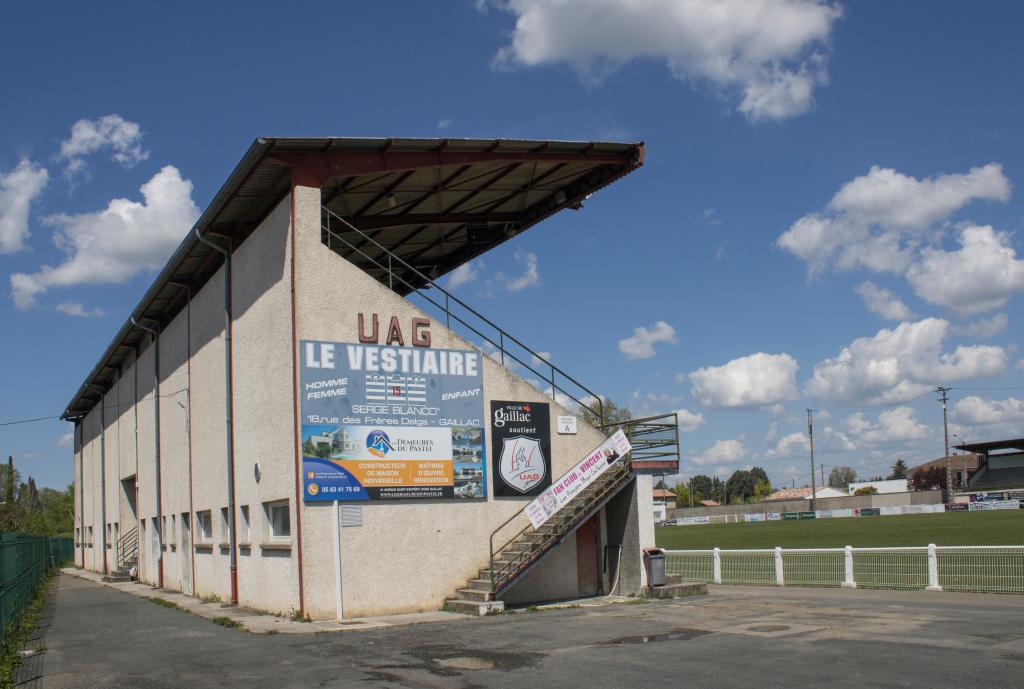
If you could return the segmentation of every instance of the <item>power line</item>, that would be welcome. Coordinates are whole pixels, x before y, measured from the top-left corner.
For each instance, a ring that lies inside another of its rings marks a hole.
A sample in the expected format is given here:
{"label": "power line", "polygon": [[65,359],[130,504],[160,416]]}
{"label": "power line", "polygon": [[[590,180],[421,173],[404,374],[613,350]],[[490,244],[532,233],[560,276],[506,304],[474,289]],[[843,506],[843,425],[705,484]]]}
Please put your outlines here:
{"label": "power line", "polygon": [[59,414],[55,416],[47,416],[28,419],[24,419],[4,422],[0,422],[0,426],[8,426],[28,423],[49,420],[56,419],[60,418]]}

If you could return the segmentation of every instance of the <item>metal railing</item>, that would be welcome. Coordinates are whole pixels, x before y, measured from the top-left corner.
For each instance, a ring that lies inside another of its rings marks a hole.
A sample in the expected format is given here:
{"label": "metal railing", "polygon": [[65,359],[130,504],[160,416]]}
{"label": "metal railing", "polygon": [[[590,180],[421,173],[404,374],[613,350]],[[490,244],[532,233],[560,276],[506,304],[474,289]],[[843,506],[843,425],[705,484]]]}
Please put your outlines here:
{"label": "metal railing", "polygon": [[510,369],[520,368],[538,377],[533,382],[539,387],[549,386],[544,392],[558,401],[558,392],[565,396],[565,400],[576,405],[598,421],[598,425],[603,423],[603,403],[598,395],[549,362],[546,356],[533,350],[492,322],[460,299],[441,287],[428,276],[390,251],[371,237],[325,207],[322,207],[322,219],[323,243],[333,251],[348,250],[350,256],[357,254],[371,264],[372,268],[364,270],[394,291],[400,286],[419,297],[425,310],[434,309],[439,312],[449,330],[454,330],[453,323],[472,334],[466,338],[472,342],[472,336],[482,338],[478,348],[486,355]]}
{"label": "metal railing", "polygon": [[496,595],[507,588],[536,564],[543,555],[576,529],[612,498],[633,477],[622,458],[613,463],[597,480],[574,498],[536,531],[528,524],[499,547],[495,548],[495,537],[507,526],[521,516],[523,512],[518,512],[491,533],[489,544],[490,550],[490,575],[491,591]]}
{"label": "metal railing", "polygon": [[666,550],[666,572],[687,581],[729,584],[866,588],[1024,594],[1024,546],[928,546],[918,547],[871,548],[759,549]]}
{"label": "metal railing", "polygon": [[138,528],[137,526],[120,537],[116,544],[116,562],[118,569],[127,565],[127,564],[136,562],[138,555]]}
{"label": "metal railing", "polygon": [[30,602],[45,574],[73,557],[73,545],[71,537],[57,537],[39,536],[16,533],[0,533],[0,637],[4,636],[8,625],[18,619],[26,605]]}
{"label": "metal railing", "polygon": [[598,429],[609,436],[621,428],[629,441],[632,448],[630,452],[631,461],[674,460],[678,462],[680,457],[677,413],[666,414],[600,425]]}

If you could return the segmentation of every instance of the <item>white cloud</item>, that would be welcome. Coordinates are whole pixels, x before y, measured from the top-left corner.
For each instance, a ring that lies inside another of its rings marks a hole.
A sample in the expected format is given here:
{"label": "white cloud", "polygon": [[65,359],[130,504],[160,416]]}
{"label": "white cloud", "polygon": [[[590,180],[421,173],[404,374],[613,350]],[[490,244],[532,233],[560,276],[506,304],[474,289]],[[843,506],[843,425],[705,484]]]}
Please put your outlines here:
{"label": "white cloud", "polygon": [[[747,456],[748,452],[743,443],[742,436],[734,439],[719,440],[701,454],[690,457],[690,461],[698,466],[702,466],[735,462]],[[717,468],[722,469],[723,465]]]}
{"label": "white cloud", "polygon": [[54,310],[71,316],[84,318],[101,316],[105,313],[103,309],[99,308],[86,309],[82,303],[78,302],[64,302],[56,306]]}
{"label": "white cloud", "polygon": [[61,447],[70,447],[73,442],[73,432],[68,432],[61,435],[57,441],[57,445]]}
{"label": "white cloud", "polygon": [[904,302],[894,293],[890,290],[879,287],[872,282],[866,281],[856,287],[856,291],[863,299],[866,307],[873,313],[887,320],[904,321],[912,320],[917,317]]}
{"label": "white cloud", "polygon": [[978,396],[968,396],[958,401],[953,407],[952,416],[960,423],[966,425],[985,425],[1014,423],[1019,424],[1024,423],[1024,401],[1011,397],[1005,400],[986,400]]}
{"label": "white cloud", "polygon": [[924,248],[918,261],[908,269],[907,279],[917,295],[930,303],[949,308],[960,314],[971,315],[1003,307],[1013,292],[1024,291],[1024,260],[1017,259],[1008,234],[996,231],[990,226],[962,228],[959,237],[961,249],[948,252],[938,248]]}
{"label": "white cloud", "polygon": [[149,157],[149,153],[141,146],[142,134],[140,126],[136,123],[128,121],[116,114],[110,114],[94,120],[82,119],[72,124],[70,137],[61,142],[58,160],[64,162],[66,175],[70,178],[87,173],[84,157],[102,150],[108,151],[110,158],[124,167],[129,168]]}
{"label": "white cloud", "polygon": [[704,417],[702,413],[694,413],[684,408],[676,410],[678,429],[683,432],[692,432],[704,425],[705,421]]}
{"label": "white cloud", "polygon": [[880,444],[904,442],[923,439],[929,435],[929,428],[915,420],[913,411],[910,407],[902,406],[881,412],[878,417],[878,422],[874,424],[867,420],[863,414],[859,412],[848,417],[844,423],[851,435],[864,442],[871,444]]}
{"label": "white cloud", "polygon": [[49,175],[46,169],[27,160],[22,160],[14,169],[6,173],[0,172],[0,255],[14,253],[25,248],[24,242],[30,234],[28,221],[31,203],[40,195],[47,183]]}
{"label": "white cloud", "polygon": [[780,438],[773,448],[764,453],[761,458],[766,460],[795,458],[798,455],[802,457],[806,455],[809,450],[809,441],[806,433],[794,432]]}
{"label": "white cloud", "polygon": [[200,214],[191,197],[192,183],[183,179],[176,167],[166,166],[141,187],[142,202],[122,198],[112,200],[104,210],[76,215],[61,214],[49,217],[45,222],[55,228],[54,244],[67,255],[67,260],[55,267],[46,265],[33,274],[17,273],[11,276],[14,302],[19,309],[26,309],[35,305],[37,297],[51,288],[98,283],[121,283],[143,271],[160,268]]}
{"label": "white cloud", "polygon": [[455,289],[462,285],[475,281],[480,275],[485,266],[483,260],[469,261],[455,268],[448,276],[447,285],[448,289]]}
{"label": "white cloud", "polygon": [[640,326],[635,328],[632,336],[619,341],[618,348],[629,360],[639,360],[652,358],[656,353],[654,344],[661,342],[672,344],[677,343],[675,329],[667,322],[658,320],[650,329]]}
{"label": "white cloud", "polygon": [[813,107],[813,88],[828,81],[824,57],[835,21],[843,15],[840,6],[814,0],[607,0],[511,0],[501,7],[517,16],[510,45],[501,48],[493,61],[496,67],[535,66],[559,63],[570,64],[585,81],[594,85],[629,61],[647,59],[663,61],[677,80],[706,84],[738,101],[737,109],[750,121],[777,120],[805,113]]}
{"label": "white cloud", "polygon": [[538,259],[536,254],[531,252],[527,253],[516,253],[515,258],[519,261],[525,264],[525,270],[520,276],[513,278],[503,278],[508,291],[513,292],[520,291],[528,287],[536,286],[540,284],[538,268]]}
{"label": "white cloud", "polygon": [[819,440],[817,448],[825,451],[840,452],[849,452],[857,449],[856,443],[845,433],[830,426],[826,426],[822,432],[817,436]]}
{"label": "white cloud", "polygon": [[1017,370],[1024,370],[1024,357],[1017,362],[1017,363],[1015,367]]}
{"label": "white cloud", "polygon": [[448,129],[453,122],[453,118],[444,118],[437,122],[437,130],[443,130]]}
{"label": "white cloud", "polygon": [[815,366],[813,375],[804,388],[805,395],[817,400],[833,400],[851,403],[885,403],[906,401],[922,394],[942,382],[999,375],[1006,370],[1007,354],[1003,348],[994,346],[959,346],[951,354],[941,351],[949,330],[949,323],[943,319],[929,318],[916,322],[905,322],[891,330],[882,328],[874,337],[859,338],[841,349],[836,357],[823,360]]}
{"label": "white cloud", "polygon": [[767,406],[797,398],[795,376],[798,366],[796,360],[788,354],[768,354],[760,352],[751,355],[735,359],[722,366],[701,368],[689,374],[689,380],[693,383],[692,394],[704,406],[733,408]]}
{"label": "white cloud", "polygon": [[797,221],[777,239],[776,245],[805,261],[811,274],[823,271],[832,265],[841,270],[849,270],[861,266],[876,272],[903,273],[910,264],[921,237],[937,223],[974,200],[1008,201],[1012,189],[999,163],[970,169],[967,174],[948,174],[920,180],[889,168],[873,166],[868,173],[845,184],[830,201],[823,212],[807,214]]}
{"label": "white cloud", "polygon": [[1004,331],[1008,324],[1008,318],[1006,313],[998,313],[987,319],[980,319],[960,325],[953,325],[950,331],[954,334],[982,339],[993,337]]}

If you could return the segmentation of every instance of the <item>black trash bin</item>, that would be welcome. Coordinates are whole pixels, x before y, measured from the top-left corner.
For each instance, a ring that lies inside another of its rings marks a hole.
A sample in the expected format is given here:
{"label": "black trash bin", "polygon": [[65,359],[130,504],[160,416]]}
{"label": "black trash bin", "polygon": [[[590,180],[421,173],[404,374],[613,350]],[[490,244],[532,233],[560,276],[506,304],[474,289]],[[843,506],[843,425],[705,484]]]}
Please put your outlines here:
{"label": "black trash bin", "polygon": [[646,548],[644,551],[644,560],[647,573],[648,585],[653,587],[666,585],[666,558],[664,550],[660,548]]}

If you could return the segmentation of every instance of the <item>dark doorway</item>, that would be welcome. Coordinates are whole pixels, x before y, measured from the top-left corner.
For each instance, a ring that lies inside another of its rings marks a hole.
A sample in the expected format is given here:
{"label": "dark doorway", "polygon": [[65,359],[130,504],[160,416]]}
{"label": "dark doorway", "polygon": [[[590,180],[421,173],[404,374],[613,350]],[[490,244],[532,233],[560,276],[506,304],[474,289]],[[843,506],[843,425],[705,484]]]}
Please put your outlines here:
{"label": "dark doorway", "polygon": [[580,526],[576,533],[577,565],[579,592],[579,596],[591,596],[599,594],[598,539],[598,515],[595,514]]}

